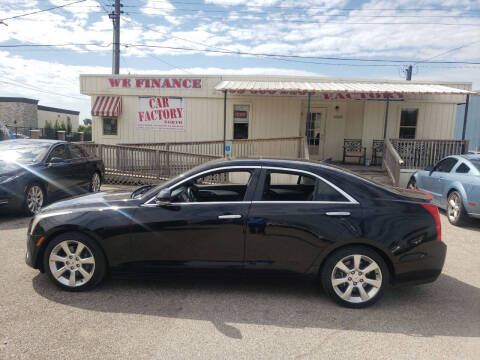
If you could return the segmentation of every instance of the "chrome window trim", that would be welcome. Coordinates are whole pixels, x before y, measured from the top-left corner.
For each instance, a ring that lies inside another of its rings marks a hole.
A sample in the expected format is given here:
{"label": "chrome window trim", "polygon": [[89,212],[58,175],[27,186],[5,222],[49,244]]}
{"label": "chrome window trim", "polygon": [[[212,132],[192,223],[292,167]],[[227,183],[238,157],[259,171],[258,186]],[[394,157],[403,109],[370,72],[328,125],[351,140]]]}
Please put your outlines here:
{"label": "chrome window trim", "polygon": [[264,201],[260,200],[258,201],[254,201],[254,203],[313,203],[336,204],[360,204],[357,200],[341,189],[329,181],[325,179],[319,175],[305,170],[299,169],[284,168],[280,167],[264,166],[263,169],[269,169],[285,171],[290,172],[298,172],[310,175],[319,179],[336,190],[345,197],[348,201]]}
{"label": "chrome window trim", "polygon": [[[172,190],[171,189],[180,185],[194,178],[207,173],[214,172],[231,169],[247,169],[245,170],[253,169],[257,169],[262,168],[262,167],[258,165],[250,166],[242,165],[244,166],[237,165],[239,166],[229,166],[210,169],[197,173],[189,177],[184,179],[166,189]],[[144,203],[141,205],[152,205],[151,202],[155,200],[156,195],[148,200]],[[205,204],[209,202],[201,203],[203,202],[194,203],[196,202],[192,202],[188,204]],[[217,204],[220,203],[242,203],[240,202],[217,202]],[[187,204],[187,203],[174,203],[177,204]],[[214,202],[210,202],[211,205]],[[156,207],[156,204],[152,204],[155,205]],[[250,203],[250,201],[247,202]]]}

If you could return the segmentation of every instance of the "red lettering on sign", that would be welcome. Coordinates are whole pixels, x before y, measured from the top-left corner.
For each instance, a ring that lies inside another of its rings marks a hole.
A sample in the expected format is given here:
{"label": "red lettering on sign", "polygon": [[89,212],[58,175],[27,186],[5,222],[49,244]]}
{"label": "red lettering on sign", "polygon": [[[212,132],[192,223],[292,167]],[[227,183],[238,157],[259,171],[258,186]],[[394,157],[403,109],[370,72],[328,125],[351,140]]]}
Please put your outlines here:
{"label": "red lettering on sign", "polygon": [[194,79],[193,82],[193,86],[191,87],[196,88],[201,88],[201,79]]}
{"label": "red lettering on sign", "polygon": [[167,107],[167,108],[169,107],[168,98],[169,97],[165,97],[161,98],[163,99],[163,107]]}
{"label": "red lettering on sign", "polygon": [[171,88],[171,84],[169,79],[165,79],[162,86],[164,88]]}
{"label": "red lettering on sign", "polygon": [[144,121],[144,113],[142,112],[140,112],[138,113],[139,117],[139,121],[142,122]]}
{"label": "red lettering on sign", "polygon": [[188,79],[184,79],[182,85],[183,83],[183,87],[186,88],[191,88],[192,86],[192,80]]}
{"label": "red lettering on sign", "polygon": [[174,89],[175,88],[181,88],[181,83],[180,79],[172,79]]}
{"label": "red lettering on sign", "polygon": [[176,109],[178,113],[178,118],[182,118],[183,116],[182,112],[183,110],[182,108],[178,108]]}
{"label": "red lettering on sign", "polygon": [[107,79],[109,80],[111,88],[112,87],[117,87],[117,88],[119,87],[120,79],[112,78]]}
{"label": "red lettering on sign", "polygon": [[163,110],[163,117],[164,119],[168,119],[170,118],[170,114],[168,110]]}
{"label": "red lettering on sign", "polygon": [[156,88],[160,88],[160,80],[158,79],[152,79],[152,87]]}

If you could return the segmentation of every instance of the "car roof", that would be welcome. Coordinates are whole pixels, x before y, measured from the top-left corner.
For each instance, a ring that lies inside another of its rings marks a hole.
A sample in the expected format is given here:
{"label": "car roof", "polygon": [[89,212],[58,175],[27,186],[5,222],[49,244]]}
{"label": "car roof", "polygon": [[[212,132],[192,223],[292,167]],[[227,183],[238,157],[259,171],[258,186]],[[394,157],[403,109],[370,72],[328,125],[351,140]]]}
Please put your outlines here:
{"label": "car roof", "polygon": [[66,143],[66,141],[57,140],[45,139],[9,139],[11,140],[6,140],[1,143],[21,144],[27,145],[32,144],[48,144],[53,145],[55,144]]}

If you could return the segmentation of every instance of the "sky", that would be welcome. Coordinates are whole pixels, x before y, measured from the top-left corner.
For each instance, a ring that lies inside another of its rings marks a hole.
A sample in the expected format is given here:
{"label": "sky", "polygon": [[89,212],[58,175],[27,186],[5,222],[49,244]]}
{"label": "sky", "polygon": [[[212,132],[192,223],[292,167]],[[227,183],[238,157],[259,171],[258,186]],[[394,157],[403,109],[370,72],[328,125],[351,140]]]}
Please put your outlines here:
{"label": "sky", "polygon": [[[464,63],[480,63],[480,0],[302,0],[142,0],[122,0],[120,73],[183,74],[255,74],[308,75],[334,77],[399,80],[405,78],[405,66],[414,64],[413,80],[464,81],[473,82],[473,89],[480,89],[480,65]],[[0,25],[0,96],[14,96],[38,99],[42,105],[80,111],[80,119],[90,117],[90,98],[79,93],[79,74],[111,74],[112,50],[112,23],[108,16],[114,0],[87,0],[63,8],[5,20]],[[77,0],[0,0],[0,20],[27,13],[71,3]],[[239,53],[299,56],[295,58],[243,55]],[[460,61],[463,64],[432,64],[421,61]],[[56,45],[47,47],[27,46],[36,44]],[[395,62],[361,61],[357,60],[389,60]],[[324,58],[358,59],[347,61]]]}

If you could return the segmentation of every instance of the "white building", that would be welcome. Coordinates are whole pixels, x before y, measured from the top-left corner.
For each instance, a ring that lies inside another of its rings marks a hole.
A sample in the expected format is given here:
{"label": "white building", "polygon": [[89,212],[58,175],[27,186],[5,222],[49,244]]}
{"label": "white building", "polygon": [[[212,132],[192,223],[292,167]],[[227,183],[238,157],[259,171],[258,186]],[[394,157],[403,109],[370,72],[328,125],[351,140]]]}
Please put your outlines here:
{"label": "white building", "polygon": [[106,144],[202,141],[245,138],[257,139],[307,136],[311,158],[342,160],[344,139],[360,139],[367,150],[367,158],[371,157],[372,141],[387,138],[443,139],[453,139],[457,104],[465,101],[465,95],[471,93],[471,83],[450,82],[380,81],[323,78],[319,77],[239,76],[81,75],[80,80],[81,93],[92,97],[93,142]]}

